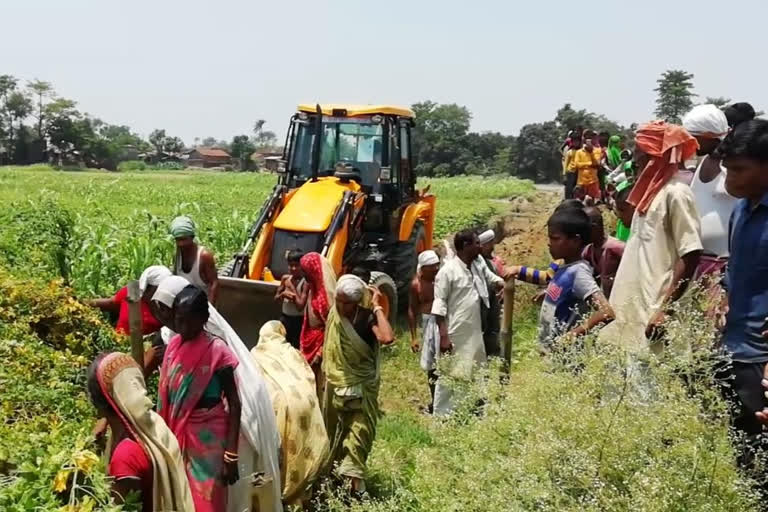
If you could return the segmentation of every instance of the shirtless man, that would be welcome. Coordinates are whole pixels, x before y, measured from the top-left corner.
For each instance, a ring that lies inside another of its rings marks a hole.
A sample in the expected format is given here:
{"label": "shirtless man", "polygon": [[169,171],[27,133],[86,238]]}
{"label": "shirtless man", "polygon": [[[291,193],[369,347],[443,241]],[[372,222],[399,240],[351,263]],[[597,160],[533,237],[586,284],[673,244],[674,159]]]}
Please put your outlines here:
{"label": "shirtless man", "polygon": [[[439,268],[439,258],[433,250],[421,252],[418,259],[418,270],[410,285],[409,298],[408,318],[411,335],[411,347],[414,353],[421,351],[421,367],[427,374],[431,398],[428,410],[431,415],[437,377],[435,369],[435,358],[438,350],[439,340],[439,330],[435,318],[431,313],[432,304],[434,299],[434,280]],[[422,318],[422,342],[421,347],[417,337],[417,316]]]}
{"label": "shirtless man", "polygon": [[171,223],[170,232],[176,242],[176,255],[173,269],[174,274],[185,278],[192,284],[206,292],[210,303],[215,305],[218,294],[219,283],[215,260],[212,252],[196,242],[196,226],[190,218],[185,216],[178,216]]}

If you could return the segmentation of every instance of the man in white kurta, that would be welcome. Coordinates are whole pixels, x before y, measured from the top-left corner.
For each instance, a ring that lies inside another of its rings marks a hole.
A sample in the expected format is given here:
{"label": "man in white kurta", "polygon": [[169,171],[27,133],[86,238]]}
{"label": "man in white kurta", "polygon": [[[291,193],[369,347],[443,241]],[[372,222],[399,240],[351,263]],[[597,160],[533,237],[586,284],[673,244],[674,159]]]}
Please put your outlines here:
{"label": "man in white kurta", "polygon": [[[476,234],[459,233],[455,238],[456,256],[448,260],[437,274],[435,281],[435,294],[432,311],[441,326],[441,336],[447,333],[447,340],[441,340],[441,353],[445,342],[450,343],[453,360],[450,365],[450,376],[457,379],[466,379],[471,377],[474,366],[487,363],[482,331],[480,305],[483,298],[488,301],[487,292],[489,284],[500,289],[504,283],[503,279],[491,272],[485,264],[479,265],[473,264],[479,255],[480,246]],[[435,389],[434,410],[435,415],[446,415],[452,412],[459,398],[444,379],[439,378]]]}

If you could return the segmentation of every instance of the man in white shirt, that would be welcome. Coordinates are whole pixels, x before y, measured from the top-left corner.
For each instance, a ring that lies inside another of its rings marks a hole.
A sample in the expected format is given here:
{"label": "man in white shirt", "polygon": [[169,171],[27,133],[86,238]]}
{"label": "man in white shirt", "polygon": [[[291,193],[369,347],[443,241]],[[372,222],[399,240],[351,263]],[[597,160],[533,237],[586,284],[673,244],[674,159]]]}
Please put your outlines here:
{"label": "man in white shirt", "polygon": [[[447,371],[452,378],[461,379],[471,379],[474,366],[483,364],[487,361],[483,340],[480,304],[483,296],[487,296],[489,284],[497,290],[503,288],[504,280],[489,270],[486,264],[478,265],[473,264],[480,255],[481,246],[477,234],[472,231],[464,231],[456,235],[454,239],[455,257],[447,261],[437,274],[435,281],[435,291],[432,313],[436,318],[440,334],[440,353],[450,353],[454,356]],[[451,414],[459,398],[449,384],[438,377],[434,401],[434,413],[438,415]]]}

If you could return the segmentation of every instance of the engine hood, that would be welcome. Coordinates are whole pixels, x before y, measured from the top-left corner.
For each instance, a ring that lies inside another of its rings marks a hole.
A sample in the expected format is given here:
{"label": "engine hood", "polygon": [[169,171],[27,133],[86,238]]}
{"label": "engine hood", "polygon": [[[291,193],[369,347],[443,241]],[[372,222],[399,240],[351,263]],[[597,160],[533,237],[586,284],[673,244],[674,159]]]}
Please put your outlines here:
{"label": "engine hood", "polygon": [[360,186],[354,182],[343,183],[336,177],[326,177],[314,182],[309,181],[296,190],[275,221],[274,228],[282,230],[300,232],[325,232],[328,228],[345,191],[349,190],[355,192],[360,191]]}

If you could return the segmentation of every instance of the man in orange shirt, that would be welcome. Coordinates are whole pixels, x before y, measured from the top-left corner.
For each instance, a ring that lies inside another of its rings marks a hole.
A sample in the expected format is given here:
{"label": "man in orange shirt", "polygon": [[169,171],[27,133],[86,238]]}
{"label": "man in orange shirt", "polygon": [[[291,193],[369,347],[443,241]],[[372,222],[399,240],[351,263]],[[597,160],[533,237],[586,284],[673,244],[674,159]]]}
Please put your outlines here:
{"label": "man in orange shirt", "polygon": [[576,184],[582,188],[586,194],[596,200],[600,200],[602,195],[599,177],[600,167],[600,162],[602,158],[602,150],[593,146],[594,132],[588,131],[584,131],[583,146],[574,152],[568,169],[577,173],[577,180]]}

